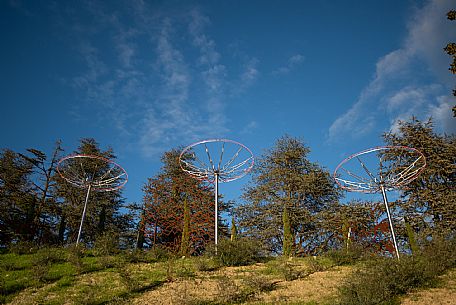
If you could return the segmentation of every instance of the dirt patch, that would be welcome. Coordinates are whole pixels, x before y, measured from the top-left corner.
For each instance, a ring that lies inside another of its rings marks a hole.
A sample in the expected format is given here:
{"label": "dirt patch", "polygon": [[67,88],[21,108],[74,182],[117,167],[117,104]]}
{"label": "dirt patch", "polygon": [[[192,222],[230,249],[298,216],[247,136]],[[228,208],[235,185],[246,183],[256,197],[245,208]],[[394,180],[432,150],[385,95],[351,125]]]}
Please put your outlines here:
{"label": "dirt patch", "polygon": [[446,274],[440,277],[442,281],[442,288],[433,288],[414,292],[409,294],[405,297],[401,303],[403,305],[426,305],[430,304],[435,305],[451,305],[456,304],[456,268]]}

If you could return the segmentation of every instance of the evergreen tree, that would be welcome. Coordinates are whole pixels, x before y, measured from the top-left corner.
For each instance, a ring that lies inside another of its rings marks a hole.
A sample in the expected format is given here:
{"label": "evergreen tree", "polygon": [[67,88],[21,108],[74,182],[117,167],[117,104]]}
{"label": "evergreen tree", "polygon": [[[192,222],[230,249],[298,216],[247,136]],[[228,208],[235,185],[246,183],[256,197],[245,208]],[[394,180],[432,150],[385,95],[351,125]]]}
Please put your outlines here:
{"label": "evergreen tree", "polygon": [[434,132],[432,121],[422,122],[413,118],[407,122],[400,122],[398,134],[391,132],[384,134],[384,140],[389,145],[400,145],[412,147],[421,151],[426,158],[427,165],[424,171],[413,181],[402,190],[402,199],[401,208],[408,222],[415,232],[421,232],[427,235],[435,233],[454,233],[456,229],[456,178],[456,136],[439,135]]}
{"label": "evergreen tree", "polygon": [[232,216],[230,233],[230,240],[232,241],[236,241],[238,232],[235,220],[234,213]]}
{"label": "evergreen tree", "polygon": [[[450,70],[452,74],[456,74],[456,44],[455,42],[451,42],[447,44],[447,45],[444,49],[445,52],[452,57],[452,61],[450,64],[449,70]],[[456,10],[450,10],[447,14],[447,19],[452,21],[456,21]],[[453,115],[455,118],[456,116],[456,105],[452,107]],[[453,95],[456,96],[456,89],[453,89]]]}
{"label": "evergreen tree", "polygon": [[56,242],[56,223],[57,219],[55,214],[56,206],[56,201],[52,194],[55,186],[54,174],[62,149],[60,145],[62,141],[57,141],[55,148],[49,161],[45,153],[35,149],[27,149],[29,155],[19,154],[29,164],[31,171],[30,191],[34,198],[34,201],[30,203],[30,210],[29,220],[31,227],[30,233],[35,241],[41,244],[43,243],[47,244]]}
{"label": "evergreen tree", "polygon": [[[212,243],[214,239],[214,212],[213,187],[190,176],[181,169],[179,163],[179,149],[174,149],[165,153],[162,158],[163,166],[160,173],[153,178],[149,178],[143,189],[144,193],[145,219],[145,230],[148,242],[152,246],[162,245],[173,251],[189,254],[199,253],[205,249],[208,243]],[[222,210],[224,209],[224,204],[220,203]],[[190,158],[190,155],[184,157]]]}
{"label": "evergreen tree", "polygon": [[33,240],[32,227],[33,212],[31,208],[35,204],[35,199],[31,193],[31,185],[30,178],[32,171],[32,166],[17,153],[9,149],[5,149],[0,152],[0,245],[5,246],[12,242],[25,241],[29,241]]}
{"label": "evergreen tree", "polygon": [[248,203],[237,209],[239,222],[244,234],[260,239],[270,251],[289,255],[297,252],[304,253],[314,253],[318,247],[313,241],[320,236],[320,228],[318,222],[318,215],[323,212],[328,204],[337,201],[339,195],[336,189],[335,184],[329,173],[316,164],[309,161],[306,157],[310,151],[300,140],[288,136],[284,136],[278,140],[273,148],[265,152],[257,161],[257,165],[252,171],[253,177],[251,182],[244,192],[243,197]]}
{"label": "evergreen tree", "polygon": [[[120,189],[115,191],[105,192],[101,192],[91,191],[89,197],[82,235],[83,242],[87,244],[92,244],[100,236],[107,233],[116,235],[127,230],[128,221],[119,211],[124,202]],[[59,177],[55,177],[58,184],[55,196],[59,198],[59,236],[67,242],[71,243],[75,241],[78,233],[83,208],[87,190],[74,187]],[[87,139],[82,139],[78,148],[75,152],[75,154],[99,156],[111,160],[116,158],[111,148],[104,151],[100,149],[99,144],[93,139],[89,138]],[[86,162],[85,166],[92,166],[94,171],[96,170],[101,172],[106,171],[105,163],[92,160],[81,160],[81,162]]]}

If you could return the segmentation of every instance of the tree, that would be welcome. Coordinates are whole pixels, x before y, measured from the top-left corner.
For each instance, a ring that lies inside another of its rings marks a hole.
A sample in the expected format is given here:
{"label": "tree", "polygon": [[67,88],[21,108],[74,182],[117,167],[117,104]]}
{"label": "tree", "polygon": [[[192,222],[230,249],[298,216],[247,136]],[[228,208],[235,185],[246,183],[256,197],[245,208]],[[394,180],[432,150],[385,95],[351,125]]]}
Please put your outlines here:
{"label": "tree", "polygon": [[31,148],[26,150],[30,155],[19,154],[29,165],[31,169],[30,193],[34,196],[34,201],[30,203],[28,221],[30,224],[30,233],[37,242],[47,244],[56,242],[55,225],[56,217],[55,213],[56,205],[56,201],[52,194],[55,185],[54,174],[60,154],[63,151],[61,147],[61,141],[57,141],[53,152],[51,158],[48,163],[46,154],[39,150]]}
{"label": "tree", "polygon": [[[107,233],[116,235],[127,230],[128,220],[118,212],[123,205],[124,200],[121,194],[121,188],[117,190],[108,192],[91,192],[90,195],[85,218],[82,238],[85,243],[91,245],[100,236]],[[61,178],[56,175],[57,186],[55,196],[59,198],[59,233],[60,237],[70,243],[76,240],[87,190],[85,189],[79,189],[69,184]],[[106,151],[101,150],[98,143],[93,138],[81,139],[80,145],[74,154],[82,154],[100,156],[110,160],[115,159],[113,151],[109,147]],[[81,162],[88,162],[88,166],[96,166],[96,170],[101,172],[106,171],[105,164],[91,164],[95,161],[82,160]]]}
{"label": "tree", "polygon": [[311,150],[299,140],[288,136],[284,136],[278,140],[273,148],[265,152],[257,161],[257,166],[252,170],[253,178],[243,195],[247,203],[237,209],[239,224],[244,234],[259,238],[270,251],[289,255],[297,252],[306,253],[314,253],[319,247],[312,241],[319,237],[318,215],[325,210],[326,205],[337,200],[339,196],[333,180],[328,172],[321,168],[318,164],[310,162],[306,157]]}
{"label": "tree", "polygon": [[412,147],[421,151],[426,158],[427,165],[424,171],[402,191],[402,202],[400,207],[413,230],[422,233],[426,236],[432,235],[438,232],[444,234],[454,234],[456,230],[456,179],[456,136],[439,135],[434,132],[431,119],[425,122],[412,118],[409,122],[399,122],[399,133],[388,132],[383,135],[385,142],[389,145],[402,145]]}
{"label": "tree", "polygon": [[33,214],[30,208],[33,204],[35,200],[30,191],[31,187],[30,176],[32,172],[31,164],[27,162],[17,153],[9,149],[5,149],[0,152],[0,245],[5,246],[12,242],[25,241],[29,241],[33,240],[31,220]]}
{"label": "tree", "polygon": [[[452,57],[452,61],[450,64],[449,70],[454,74],[456,74],[456,43],[450,41],[444,49],[445,52]],[[452,21],[456,20],[456,10],[450,10],[447,14],[447,19]],[[455,118],[456,116],[456,105],[452,107],[453,115]],[[453,95],[456,96],[456,89],[453,90]]]}
{"label": "tree", "polygon": [[[202,252],[214,239],[214,214],[213,187],[190,176],[181,169],[179,163],[180,149],[174,149],[165,153],[162,157],[163,166],[160,173],[148,180],[143,189],[144,193],[145,218],[144,219],[146,236],[151,246],[164,246],[174,252],[180,251],[183,256]],[[222,211],[226,205],[221,203]],[[187,154],[186,159],[191,157]]]}

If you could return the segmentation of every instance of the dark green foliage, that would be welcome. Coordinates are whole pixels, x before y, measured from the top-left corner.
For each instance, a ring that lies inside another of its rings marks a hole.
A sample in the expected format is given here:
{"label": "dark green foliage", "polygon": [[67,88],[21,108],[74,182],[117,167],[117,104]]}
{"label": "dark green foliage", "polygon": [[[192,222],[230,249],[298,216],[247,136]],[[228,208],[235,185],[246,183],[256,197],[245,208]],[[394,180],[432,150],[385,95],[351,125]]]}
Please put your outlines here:
{"label": "dark green foliage", "polygon": [[283,209],[283,217],[282,222],[283,220],[283,256],[287,257],[291,255],[292,253],[293,242],[293,238],[291,230],[291,226],[289,216],[288,209],[286,205],[285,205]]}
{"label": "dark green foliage", "polygon": [[345,284],[341,289],[341,304],[348,305],[361,304],[365,305],[376,304],[391,304],[397,297],[406,293],[412,289],[432,284],[436,277],[440,275],[446,270],[456,266],[456,244],[454,240],[450,241],[442,239],[437,239],[427,244],[426,244],[419,254],[411,256],[402,256],[399,262],[396,258],[376,257],[367,261],[355,272],[347,279]]}
{"label": "dark green foliage", "polygon": [[219,243],[217,247],[217,260],[224,266],[236,266],[249,265],[261,261],[263,257],[261,244],[257,241],[250,239],[243,238],[233,241],[226,239],[222,239]]}
{"label": "dark green foliage", "polygon": [[371,253],[368,252],[364,247],[360,245],[355,243],[350,245],[349,248],[344,248],[336,250],[331,250],[324,254],[328,257],[337,265],[352,265],[364,259],[368,259]]}
{"label": "dark green foliage", "polygon": [[231,241],[233,241],[237,239],[238,231],[236,224],[235,218],[233,214],[232,216],[231,225],[230,234],[231,232],[230,237]]}
{"label": "dark green foliage", "polygon": [[[208,243],[214,240],[214,198],[212,186],[193,178],[181,169],[179,159],[181,149],[174,149],[164,153],[161,159],[163,163],[161,171],[152,178],[149,178],[143,188],[144,194],[144,213],[141,222],[146,243],[152,246],[158,246],[165,247],[176,254],[181,253],[187,255],[201,254]],[[219,230],[226,234],[227,230],[219,213]],[[226,204],[219,201],[220,211],[226,210]],[[192,158],[188,154],[185,158]]]}
{"label": "dark green foliage", "polygon": [[[456,73],[456,43],[450,41],[444,49],[445,52],[452,57],[452,61],[450,64],[449,70],[454,74]],[[455,21],[456,19],[456,10],[450,10],[447,14],[447,19],[451,21]],[[456,105],[452,107],[453,115],[453,117],[456,117]],[[453,95],[456,96],[456,89],[453,89]]]}
{"label": "dark green foliage", "polygon": [[96,253],[96,255],[100,256],[101,255],[109,255],[119,253],[119,244],[118,246],[119,237],[117,232],[108,231],[101,234],[96,240],[94,244],[93,249]]}
{"label": "dark green foliage", "polygon": [[279,254],[292,255],[296,253],[307,254],[321,251],[320,246],[328,242],[330,235],[325,233],[319,225],[322,213],[329,205],[337,200],[339,195],[335,187],[335,183],[328,172],[315,163],[310,162],[307,157],[310,150],[301,140],[287,136],[285,136],[277,140],[274,147],[266,151],[263,155],[256,159],[257,166],[252,170],[252,180],[242,196],[248,202],[237,209],[237,217],[241,232],[245,235],[257,238],[272,252]]}
{"label": "dark green foliage", "polygon": [[184,199],[183,220],[183,224],[182,237],[180,254],[183,256],[188,256],[189,254],[190,242],[190,231],[189,233],[190,225],[190,209],[187,198]]}
{"label": "dark green foliage", "polygon": [[[398,202],[403,214],[406,218],[412,229],[424,238],[431,236],[435,233],[452,235],[456,233],[456,180],[456,137],[436,134],[434,130],[432,121],[422,122],[412,117],[411,121],[399,123],[399,133],[390,133],[384,134],[385,142],[389,145],[399,145],[412,147],[421,151],[426,158],[427,166],[423,172],[402,191],[402,201]],[[391,151],[387,156],[393,155],[395,151]]]}

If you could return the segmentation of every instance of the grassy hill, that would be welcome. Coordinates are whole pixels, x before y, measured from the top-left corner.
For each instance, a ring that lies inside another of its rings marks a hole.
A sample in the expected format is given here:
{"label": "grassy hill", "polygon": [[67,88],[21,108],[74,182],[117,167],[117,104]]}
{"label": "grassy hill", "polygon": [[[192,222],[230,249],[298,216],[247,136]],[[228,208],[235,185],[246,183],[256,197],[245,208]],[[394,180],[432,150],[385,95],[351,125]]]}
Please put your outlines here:
{"label": "grassy hill", "polygon": [[433,252],[442,261],[450,261],[441,268],[430,268],[428,260],[403,257],[401,262],[385,258],[359,258],[341,253],[320,257],[295,258],[291,259],[271,258],[245,266],[224,266],[220,260],[209,257],[178,258],[168,256],[164,251],[124,252],[109,254],[102,251],[73,248],[47,248],[25,253],[5,253],[0,255],[0,303],[9,304],[205,304],[401,304],[452,304],[444,302],[456,299],[456,272],[454,255],[446,256],[434,248]]}

